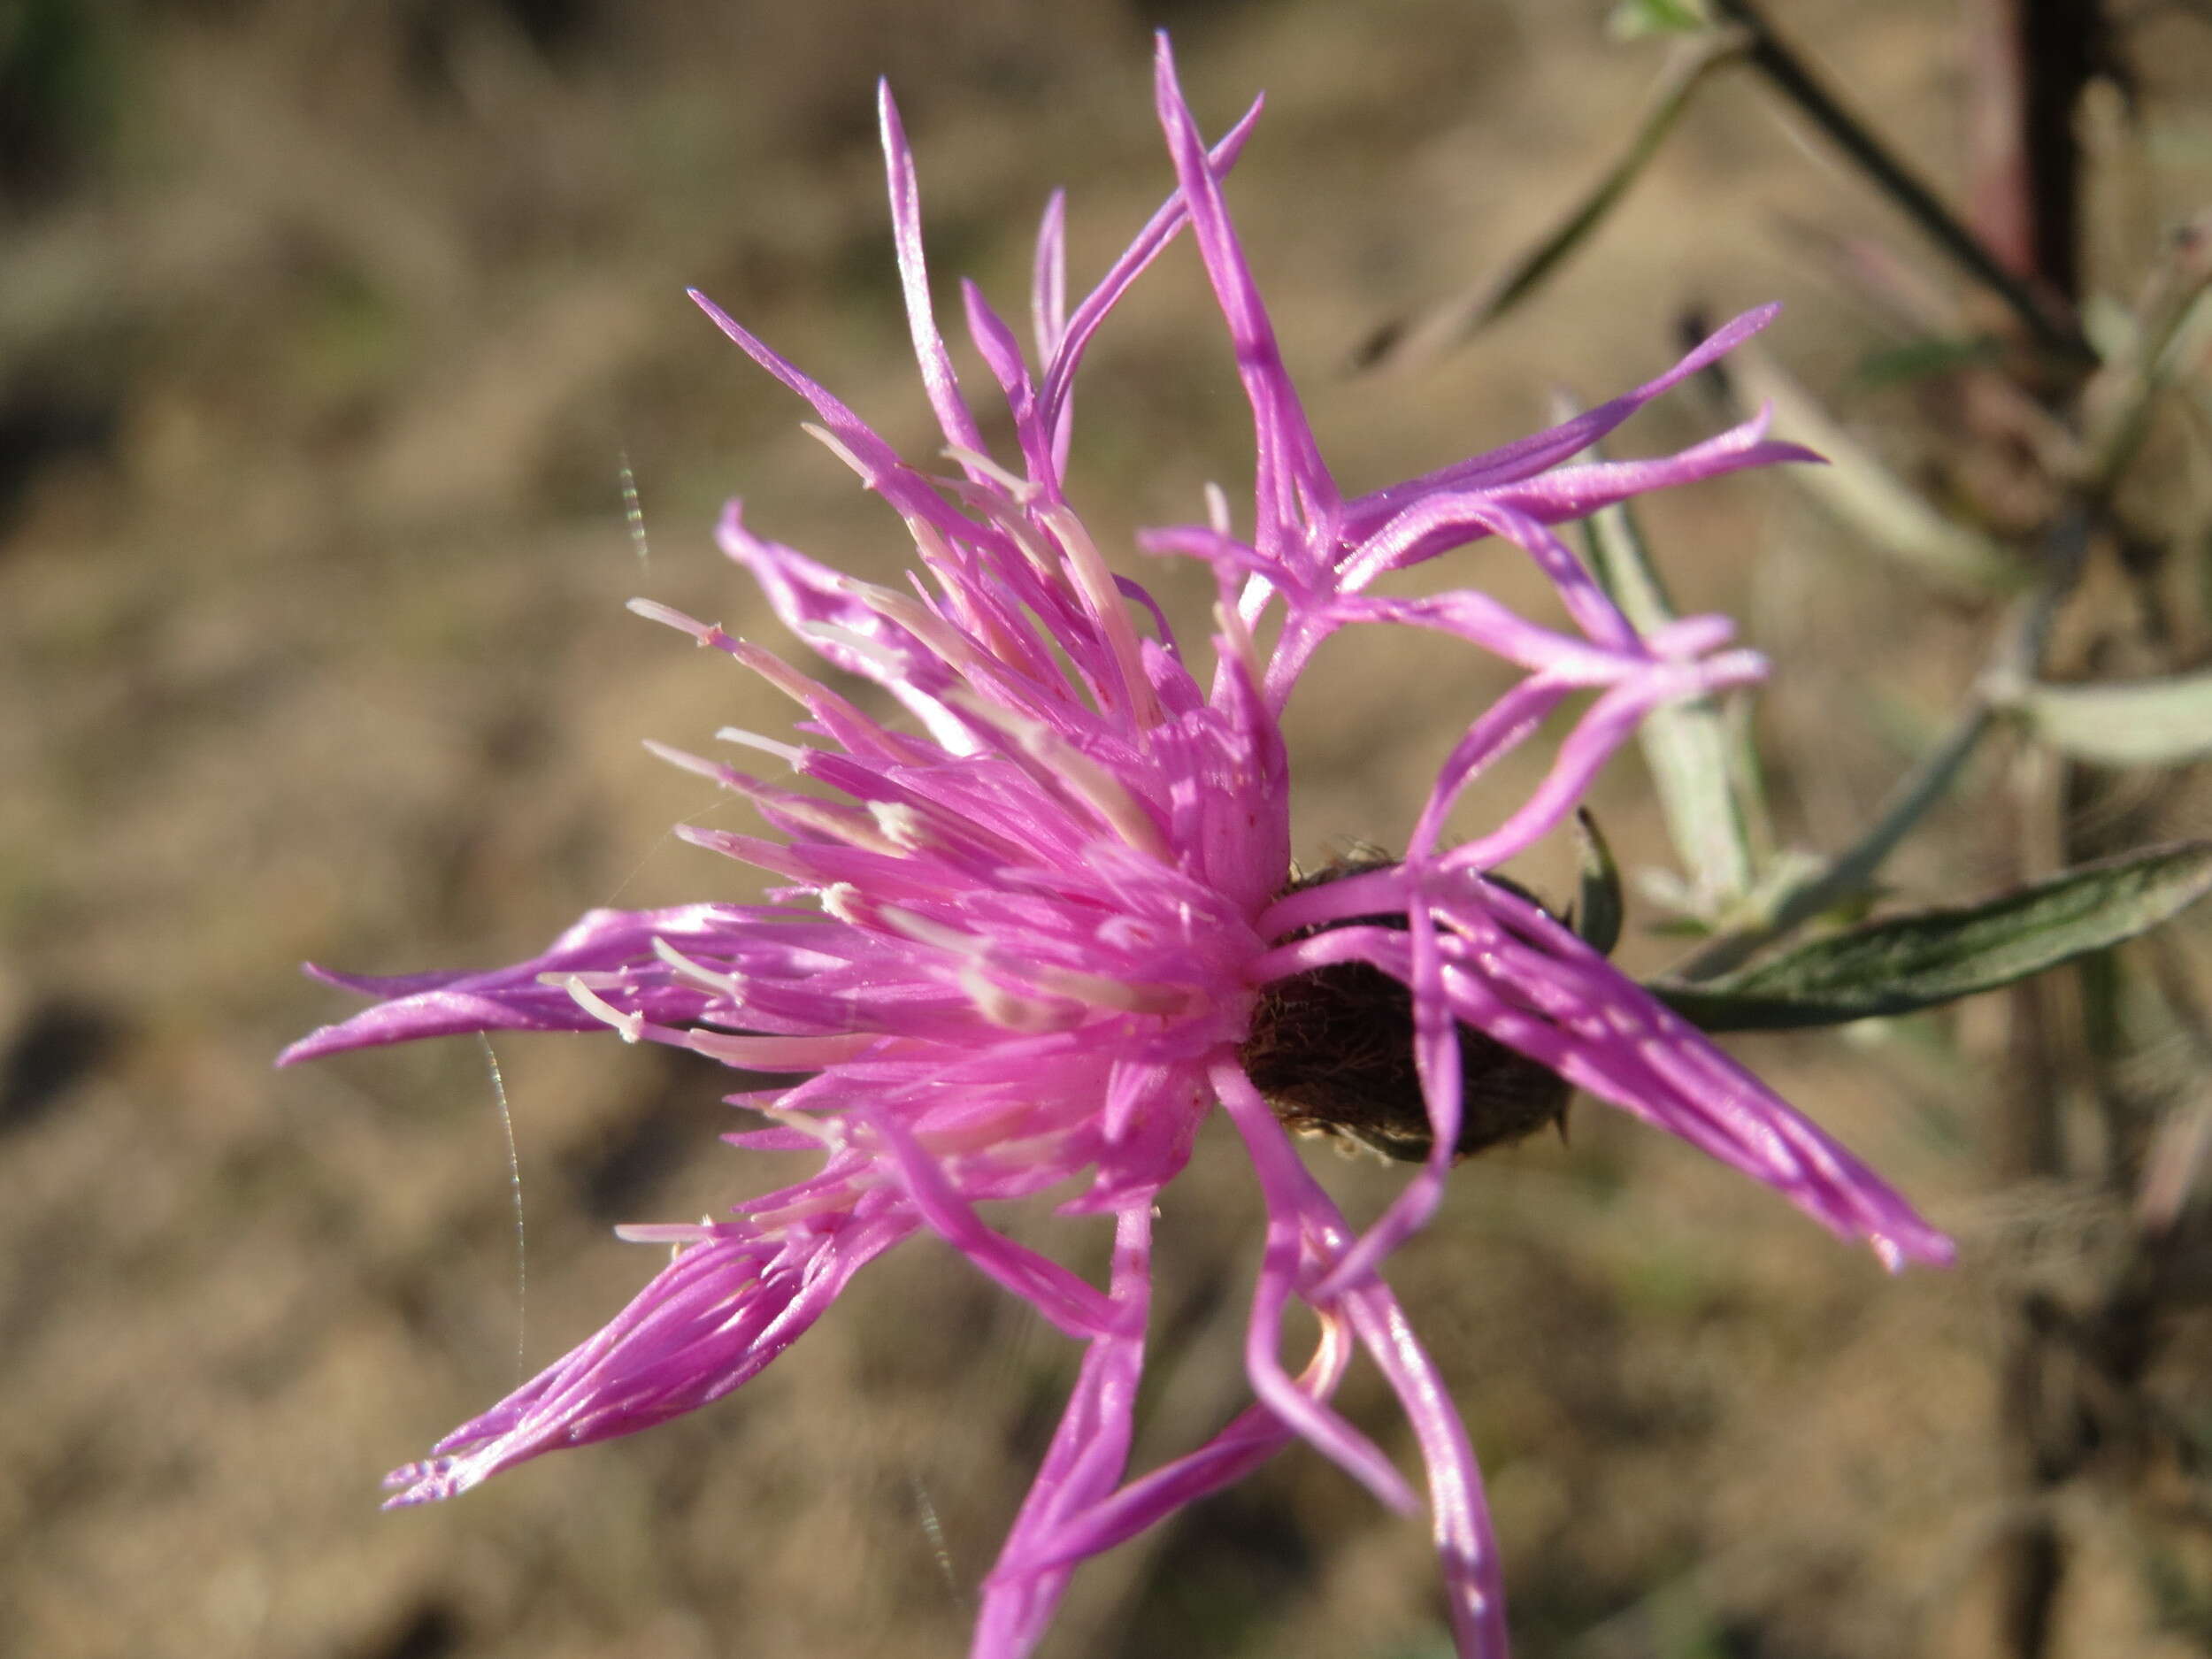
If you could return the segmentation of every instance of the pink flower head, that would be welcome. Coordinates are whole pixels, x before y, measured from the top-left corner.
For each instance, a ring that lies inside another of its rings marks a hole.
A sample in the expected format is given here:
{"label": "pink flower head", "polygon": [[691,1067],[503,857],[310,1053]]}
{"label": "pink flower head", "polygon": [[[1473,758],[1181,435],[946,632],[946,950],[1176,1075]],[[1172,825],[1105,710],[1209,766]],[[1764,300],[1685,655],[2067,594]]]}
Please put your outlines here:
{"label": "pink flower head", "polygon": [[[880,686],[911,718],[889,726],[764,649],[646,601],[633,607],[737,658],[803,708],[795,743],[726,732],[841,799],[663,750],[755,803],[772,836],[685,829],[687,839],[782,877],[770,903],[588,913],[539,957],[502,971],[333,980],[383,1000],[295,1046],[287,1060],[445,1033],[598,1028],[804,1080],[736,1100],[773,1121],[736,1145],[819,1150],[819,1171],[713,1223],[623,1230],[680,1247],[672,1261],[607,1328],[391,1479],[401,1505],[449,1496],[541,1452],[633,1432],[727,1394],[799,1337],[867,1261],[918,1230],[931,1231],[1086,1347],[1064,1418],[984,1588],[972,1653],[999,1659],[1032,1649],[1076,1565],[1304,1439],[1399,1510],[1423,1507],[1407,1478],[1330,1403],[1354,1352],[1363,1348],[1396,1389],[1418,1443],[1459,1651],[1503,1655],[1502,1599],[1478,1469],[1448,1391],[1378,1270],[1432,1211],[1462,1136],[1463,1043],[1476,1032],[1769,1185],[1838,1234],[1866,1239],[1887,1263],[1944,1258],[1948,1245],[1870,1171],[1530,900],[1485,873],[1558,825],[1606,758],[1657,705],[1755,680],[1763,665],[1708,616],[1640,638],[1548,526],[1641,491],[1806,455],[1750,423],[1665,459],[1575,465],[1576,453],[1770,320],[1747,313],[1649,385],[1534,437],[1372,494],[1345,499],[1318,454],[1220,195],[1258,107],[1209,151],[1184,103],[1163,40],[1156,96],[1179,188],[1087,298],[1066,307],[1061,200],[1046,210],[1031,296],[1035,361],[972,284],[962,288],[968,327],[1011,413],[1019,469],[990,459],[932,311],[912,159],[887,91],[880,109],[899,265],[924,383],[958,476],[918,471],[835,397],[695,295],[729,338],[812,406],[822,439],[907,521],[922,569],[909,592],[858,583],[750,530],[733,503],[718,534],[788,627],[832,667]],[[1064,495],[1072,376],[1098,323],[1184,227],[1191,228],[1228,325],[1256,431],[1256,495],[1248,532],[1225,521],[1149,534],[1146,548],[1206,560],[1219,588],[1203,677],[1145,589],[1111,571]],[[1451,633],[1519,666],[1524,677],[1466,728],[1396,864],[1292,887],[1281,711],[1318,642],[1349,624],[1409,625]],[[1217,1105],[1248,1145],[1269,1216],[1245,1350],[1255,1403],[1202,1447],[1133,1479],[1125,1468],[1146,1333],[1152,1207]],[[1256,1012],[1274,988],[1354,962],[1404,986],[1428,1132],[1422,1167],[1375,1225],[1357,1233],[1313,1179],[1246,1069]],[[1521,549],[1558,588],[1572,632],[1537,626],[1472,588],[1409,600],[1371,592],[1379,576],[1489,535]],[[1446,814],[1469,782],[1575,692],[1596,693],[1529,801],[1478,841],[1440,845]],[[994,1230],[976,1206],[1070,1187],[1056,1213],[1112,1218],[1113,1266],[1102,1287]],[[1284,1311],[1295,1298],[1318,1317],[1317,1349],[1294,1376],[1278,1359]]]}

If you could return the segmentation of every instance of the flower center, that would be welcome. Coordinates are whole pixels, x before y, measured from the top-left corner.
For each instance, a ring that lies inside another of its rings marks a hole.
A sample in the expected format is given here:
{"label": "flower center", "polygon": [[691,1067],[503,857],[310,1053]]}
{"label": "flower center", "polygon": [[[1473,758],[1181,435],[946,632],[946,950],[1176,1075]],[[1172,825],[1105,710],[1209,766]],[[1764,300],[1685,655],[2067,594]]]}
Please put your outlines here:
{"label": "flower center", "polygon": [[[1427,1157],[1434,1141],[1414,1055],[1413,1007],[1409,988],[1368,963],[1328,964],[1271,984],[1263,991],[1240,1060],[1286,1125],[1300,1133],[1325,1134],[1406,1162]],[[1463,1111],[1455,1152],[1460,1158],[1516,1141],[1548,1125],[1563,1125],[1571,1087],[1550,1069],[1463,1024],[1457,1026]],[[1387,857],[1368,855],[1344,859],[1289,884],[1285,895],[1390,865]],[[1350,917],[1292,935],[1304,938],[1332,926],[1379,926],[1405,929],[1402,914]],[[1494,875],[1486,878],[1535,902],[1518,885]]]}

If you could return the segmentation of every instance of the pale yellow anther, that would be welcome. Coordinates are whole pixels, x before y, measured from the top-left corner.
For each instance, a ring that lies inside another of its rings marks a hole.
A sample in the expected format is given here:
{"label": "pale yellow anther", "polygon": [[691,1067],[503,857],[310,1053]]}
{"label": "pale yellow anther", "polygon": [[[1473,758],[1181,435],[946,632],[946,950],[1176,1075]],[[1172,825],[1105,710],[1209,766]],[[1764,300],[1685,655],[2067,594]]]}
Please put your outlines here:
{"label": "pale yellow anther", "polygon": [[1217,483],[1209,480],[1203,485],[1203,495],[1209,526],[1218,535],[1227,538],[1232,533],[1231,508],[1226,494]]}
{"label": "pale yellow anther", "polygon": [[987,1022],[1006,1030],[1032,1035],[1064,1028],[1071,1023],[1068,1010],[1019,994],[999,985],[978,966],[963,967],[956,978],[979,1015]]}
{"label": "pale yellow anther", "polygon": [[949,666],[953,666],[972,680],[987,676],[988,667],[975,644],[910,595],[872,584],[851,581],[843,585],[849,594],[872,611],[906,630]]}
{"label": "pale yellow anther", "polygon": [[764,648],[740,639],[732,640],[733,654],[736,659],[776,689],[810,710],[815,700],[824,693],[824,687]]}
{"label": "pale yellow anther", "polygon": [[878,801],[867,803],[867,809],[885,838],[901,851],[917,851],[930,842],[923,814],[907,803]]}
{"label": "pale yellow anther", "polygon": [[761,802],[786,818],[823,837],[894,858],[904,850],[879,830],[872,818],[860,812],[828,803],[781,794]]}
{"label": "pale yellow anther", "polygon": [[1173,860],[1148,812],[1111,774],[1040,723],[956,689],[947,694],[947,701],[1016,741],[1025,752],[1041,764],[1129,846],[1166,864]]}
{"label": "pale yellow anther", "polygon": [[1143,672],[1139,640],[1120,593],[1103,558],[1074,514],[1063,506],[1054,505],[1041,509],[1038,515],[1062,549],[1071,580],[1107,641],[1117,665],[1127,709],[1141,735],[1164,718],[1157,699]]}
{"label": "pale yellow anther", "polygon": [[729,769],[720,764],[651,739],[641,740],[642,746],[657,759],[678,769],[720,784],[727,783],[725,775]]}
{"label": "pale yellow anther", "polygon": [[1256,687],[1263,684],[1263,675],[1256,645],[1248,628],[1237,611],[1217,601],[1213,607],[1213,614],[1219,634],[1230,654],[1241,666],[1249,682]]}
{"label": "pale yellow anther", "polygon": [[849,1142],[849,1133],[842,1119],[821,1117],[809,1112],[787,1110],[768,1105],[755,1105],[750,1108],[778,1125],[807,1135],[832,1151],[841,1149]]}
{"label": "pale yellow anther", "polygon": [[855,1033],[815,1036],[747,1035],[695,1029],[684,1033],[685,1044],[698,1052],[741,1068],[769,1071],[815,1071],[856,1058],[880,1039],[879,1033]]}
{"label": "pale yellow anther", "polygon": [[718,729],[714,735],[718,741],[752,749],[776,757],[795,770],[803,768],[808,751],[804,747],[786,743],[741,727],[726,726]]}
{"label": "pale yellow anther", "polygon": [[701,988],[712,991],[734,1002],[741,999],[745,982],[743,975],[713,969],[686,956],[664,938],[656,935],[651,942],[656,956],[681,977]]}
{"label": "pale yellow anther", "polygon": [[586,983],[582,975],[572,974],[565,977],[563,984],[571,998],[582,1009],[616,1031],[626,1043],[635,1043],[641,1041],[645,1021],[641,1013],[619,1010],[602,997]]}
{"label": "pale yellow anther", "polygon": [[1123,979],[1063,967],[1038,964],[1018,971],[1041,990],[1095,1006],[1129,1013],[1182,1017],[1195,1011],[1197,995],[1188,987]]}
{"label": "pale yellow anther", "polygon": [[1025,503],[1040,493],[1040,487],[1028,479],[1012,472],[986,454],[963,446],[944,447],[941,453],[958,465],[991,480],[1017,501]]}
{"label": "pale yellow anther", "polygon": [[802,422],[802,429],[828,449],[861,479],[864,485],[874,482],[876,475],[841,439],[820,426],[810,422]]}
{"label": "pale yellow anther", "polygon": [[989,946],[978,937],[930,919],[904,907],[886,904],[877,907],[876,914],[881,925],[908,938],[956,955],[979,960],[986,956]]}
{"label": "pale yellow anther", "polygon": [[[1010,959],[1010,953],[987,941],[896,906],[885,905],[878,912],[884,925],[904,935],[966,959],[969,964],[960,971],[960,983],[976,999],[983,996],[977,986],[989,986],[995,995],[1015,995],[983,975],[983,970],[1026,983],[1048,997],[1121,1012],[1181,1016],[1193,1010],[1193,994],[1185,987],[1128,980],[1051,964]],[[987,1011],[995,1023],[1007,1023]]]}
{"label": "pale yellow anther", "polygon": [[906,522],[924,564],[937,574],[948,601],[952,604],[962,624],[992,657],[1010,666],[1023,653],[1023,641],[1016,639],[998,611],[969,603],[968,585],[960,575],[962,562],[941,534],[933,526],[910,517]]}
{"label": "pale yellow anther", "polygon": [[902,681],[908,677],[906,657],[895,649],[853,630],[837,625],[816,621],[798,624],[795,630],[803,636],[839,645],[857,654],[876,665],[888,681]]}
{"label": "pale yellow anther", "polygon": [[708,1241],[716,1235],[710,1220],[696,1224],[673,1223],[617,1224],[613,1229],[616,1237],[623,1241],[647,1244],[666,1244],[680,1247]]}
{"label": "pale yellow anther", "polygon": [[726,637],[719,623],[703,623],[669,605],[642,597],[634,597],[626,602],[626,609],[641,618],[672,628],[694,638],[695,643],[703,648],[713,645],[718,636]]}

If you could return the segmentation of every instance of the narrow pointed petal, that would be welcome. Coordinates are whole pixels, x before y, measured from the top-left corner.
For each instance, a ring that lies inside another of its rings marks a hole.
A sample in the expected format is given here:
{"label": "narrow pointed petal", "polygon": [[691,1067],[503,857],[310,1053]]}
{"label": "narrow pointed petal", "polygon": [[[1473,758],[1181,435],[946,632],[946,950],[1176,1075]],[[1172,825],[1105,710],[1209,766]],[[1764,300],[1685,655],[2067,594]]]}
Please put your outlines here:
{"label": "narrow pointed petal", "polygon": [[804,1248],[780,1246],[737,1232],[685,1249],[606,1327],[502,1402],[441,1440],[433,1459],[395,1471],[387,1483],[396,1490],[388,1508],[446,1498],[544,1452],[633,1432],[709,1403],[748,1381],[810,1326],[862,1266],[912,1231],[912,1220],[887,1212],[864,1218],[856,1215],[836,1232],[807,1240]]}
{"label": "narrow pointed petal", "polygon": [[1437,908],[1471,943],[1448,987],[1456,1017],[1550,1067],[1578,1087],[1686,1141],[1775,1190],[1839,1236],[1864,1240],[1893,1270],[1909,1261],[1945,1263],[1953,1257],[1952,1243],[1870,1170],[1683,1020],[1539,908],[1494,884],[1480,884]]}
{"label": "narrow pointed petal", "polygon": [[1442,489],[1499,488],[1527,479],[1563,462],[1604,438],[1647,403],[1669,392],[1770,325],[1779,314],[1780,307],[1770,303],[1741,314],[1714,333],[1665,373],[1632,391],[1527,438],[1356,498],[1346,505],[1343,531],[1349,540],[1363,539],[1373,528],[1417,497]]}
{"label": "narrow pointed petal", "polygon": [[1279,540],[1286,560],[1308,519],[1333,522],[1340,502],[1335,485],[1319,453],[1221,195],[1221,190],[1176,79],[1172,53],[1163,34],[1156,50],[1156,101],[1204,264],[1226,323],[1255,424],[1260,528],[1254,540],[1263,549]]}
{"label": "narrow pointed petal", "polygon": [[973,417],[962,396],[957,376],[934,317],[922,242],[918,185],[911,150],[887,82],[878,82],[879,119],[887,176],[895,252],[913,342],[926,391],[949,445],[980,453],[985,447]]}

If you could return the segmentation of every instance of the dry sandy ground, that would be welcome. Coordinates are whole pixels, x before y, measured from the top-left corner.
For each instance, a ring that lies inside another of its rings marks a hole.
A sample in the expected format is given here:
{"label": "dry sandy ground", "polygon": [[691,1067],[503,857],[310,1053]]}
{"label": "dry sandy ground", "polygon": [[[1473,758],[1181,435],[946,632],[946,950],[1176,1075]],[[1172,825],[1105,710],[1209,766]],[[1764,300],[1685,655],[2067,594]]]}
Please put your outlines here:
{"label": "dry sandy ground", "polygon": [[[899,531],[795,427],[801,411],[683,303],[696,282],[913,449],[930,442],[902,337],[869,122],[872,77],[891,73],[916,135],[935,264],[1015,303],[1045,190],[1070,187],[1074,270],[1093,273],[1165,192],[1141,18],[1117,6],[844,1],[808,10],[476,5],[173,6],[102,36],[119,137],[111,161],[15,219],[0,250],[0,363],[12,399],[63,434],[0,503],[0,1025],[12,1045],[0,1168],[0,1652],[38,1659],[265,1655],[364,1659],[950,1655],[1072,1370],[1067,1345],[926,1242],[898,1253],[741,1397],[644,1437],[540,1463],[449,1507],[380,1515],[377,1478],[596,1325],[655,1265],[608,1225],[715,1210],[775,1173],[719,1145],[721,1073],[605,1041],[500,1041],[519,1172],[526,1287],[503,1128],[483,1048],[463,1041],[272,1073],[275,1049],[349,1004],[293,972],[308,956],[373,971],[510,960],[586,908],[742,893],[733,868],[670,841],[669,823],[742,818],[636,746],[784,721],[767,694],[620,609],[639,591],[744,630],[764,617],[707,535],[727,494],[777,536],[864,572],[896,566]],[[1987,1548],[2008,1523],[1990,1404],[2023,1262],[2055,1273],[2097,1243],[2094,1206],[1995,1189],[1983,1171],[1988,1033],[1968,1010],[1937,1057],[1827,1039],[1748,1044],[1747,1056],[1962,1234],[1966,1266],[1893,1282],[1757,1190],[1588,1107],[1572,1138],[1484,1162],[1393,1273],[1453,1382],[1488,1471],[1525,1654],[1816,1659],[1989,1654]],[[1663,365],[1679,312],[1791,299],[1778,349],[1819,382],[1865,346],[1863,326],[1778,232],[1786,212],[1886,234],[1893,222],[1733,81],[1718,85],[1625,211],[1545,296],[1460,354],[1396,380],[1348,379],[1347,351],[1383,315],[1461,284],[1535,230],[1623,130],[1659,49],[1607,43],[1595,2],[1171,6],[1201,118],[1217,131],[1261,88],[1271,104],[1231,194],[1331,457],[1356,487],[1430,466],[1539,425],[1554,387],[1599,397]],[[1767,480],[1736,480],[1653,504],[1656,545],[1687,604],[1733,609],[1780,668],[1762,718],[1793,834],[1837,836],[1894,774],[1900,721],[1935,719],[1975,660],[1973,630],[1855,557]],[[1083,1572],[1049,1655],[1428,1655],[1445,1652],[1425,1537],[1302,1453]],[[1109,546],[1245,478],[1243,418],[1194,259],[1183,250],[1101,342],[1078,433],[1082,502]],[[1452,729],[1498,682],[1464,651],[1343,647],[1294,727],[1302,852],[1399,838]],[[1236,1344],[1258,1236],[1236,1148],[1215,1138],[1165,1206],[1160,1353],[1143,1457],[1202,1436],[1240,1400]],[[1900,0],[1780,8],[1886,127],[1945,177],[1957,74],[1948,15]],[[2164,1632],[2123,1510],[2083,1500],[2079,1573],[2053,1659],[2202,1651]],[[1918,893],[1974,886],[1988,852],[1962,812],[1898,872]],[[1597,796],[1630,864],[1663,856],[1632,757]],[[1628,434],[1640,451],[1686,442],[1714,418],[1686,394]],[[1328,1179],[1371,1208],[1398,1178],[1319,1153]],[[1371,1375],[1347,1398],[1390,1447],[1405,1440]],[[1490,552],[1480,578],[1533,603],[1533,586]],[[1560,858],[1522,873],[1557,893]]]}

